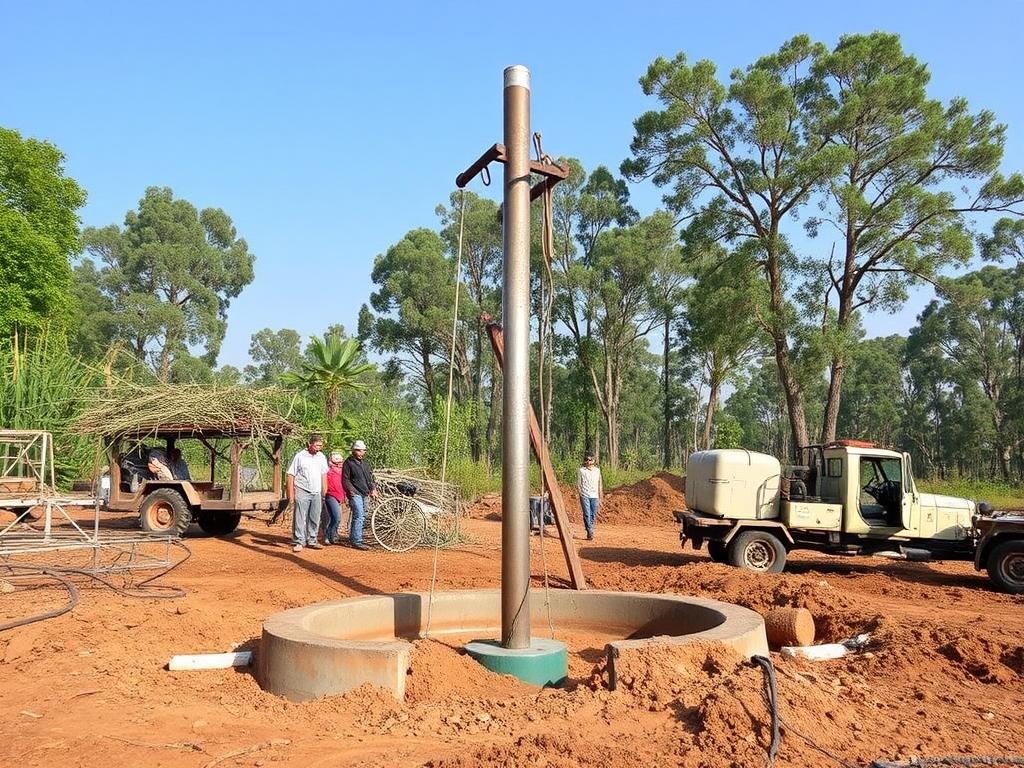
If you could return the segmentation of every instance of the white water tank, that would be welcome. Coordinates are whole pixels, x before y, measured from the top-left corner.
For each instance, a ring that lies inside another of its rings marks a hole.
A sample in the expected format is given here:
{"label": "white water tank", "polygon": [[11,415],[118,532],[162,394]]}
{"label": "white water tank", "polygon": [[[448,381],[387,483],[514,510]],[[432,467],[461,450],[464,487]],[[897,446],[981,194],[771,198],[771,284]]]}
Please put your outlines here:
{"label": "white water tank", "polygon": [[779,517],[781,465],[777,458],[765,454],[739,449],[717,449],[692,453],[688,459],[685,492],[687,508],[718,517],[742,519],[766,519]]}

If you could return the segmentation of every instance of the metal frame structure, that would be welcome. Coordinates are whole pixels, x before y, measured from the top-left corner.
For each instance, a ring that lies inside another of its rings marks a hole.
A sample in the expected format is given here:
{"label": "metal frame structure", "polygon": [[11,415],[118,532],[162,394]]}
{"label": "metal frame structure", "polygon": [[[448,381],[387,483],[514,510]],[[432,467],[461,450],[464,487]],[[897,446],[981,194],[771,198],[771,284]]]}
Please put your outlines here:
{"label": "metal frame structure", "polygon": [[[60,553],[63,561],[71,551],[87,551],[89,562],[80,568],[92,573],[108,573],[144,569],[167,568],[172,564],[170,552],[172,537],[147,535],[133,531],[114,531],[100,528],[100,500],[94,496],[61,495],[56,490],[52,435],[44,430],[0,430],[0,469],[10,485],[28,485],[14,480],[31,481],[31,487],[8,493],[0,493],[0,509],[10,509],[16,517],[0,530],[0,564],[14,561],[42,566],[47,553]],[[41,529],[26,522],[29,510],[42,507]],[[93,512],[90,522],[75,519],[71,511],[92,508]]]}

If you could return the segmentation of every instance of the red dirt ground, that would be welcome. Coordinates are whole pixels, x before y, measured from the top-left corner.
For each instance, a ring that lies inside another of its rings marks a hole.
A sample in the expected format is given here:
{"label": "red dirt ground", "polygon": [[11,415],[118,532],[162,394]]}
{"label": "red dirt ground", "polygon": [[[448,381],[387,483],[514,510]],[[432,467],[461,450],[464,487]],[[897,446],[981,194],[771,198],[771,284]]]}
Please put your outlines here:
{"label": "red dirt ground", "polygon": [[[560,636],[570,644],[570,678],[564,688],[539,691],[483,670],[444,641],[418,641],[404,703],[368,686],[341,696],[296,705],[261,691],[248,671],[166,672],[170,655],[256,646],[263,618],[282,609],[340,596],[430,588],[432,550],[396,554],[333,548],[293,555],[284,529],[250,523],[227,539],[189,538],[193,557],[165,580],[188,590],[183,600],[133,600],[99,588],[83,588],[81,605],[71,614],[0,635],[0,765],[204,768],[219,766],[599,766],[611,768],[672,764],[689,768],[764,765],[769,733],[761,672],[721,650],[703,647],[651,650],[622,669],[619,690],[607,691],[602,675],[604,637]],[[918,755],[1024,754],[1024,598],[998,594],[966,563],[920,564],[795,553],[785,575],[757,576],[712,563],[703,552],[682,551],[669,513],[683,501],[671,477],[660,476],[608,495],[595,542],[578,541],[585,572],[594,588],[694,594],[736,602],[761,611],[777,606],[806,606],[816,615],[819,643],[870,630],[875,642],[869,653],[828,662],[797,661],[771,654],[777,666],[780,707],[786,728],[777,766],[831,765],[798,731],[854,765]],[[500,525],[486,514],[500,512],[500,502],[466,522],[467,543],[441,553],[438,588],[492,587],[498,585]],[[61,602],[58,590],[0,593],[0,622]],[[539,585],[546,561],[554,588],[566,585],[565,567],[556,541],[532,537],[533,567]]]}

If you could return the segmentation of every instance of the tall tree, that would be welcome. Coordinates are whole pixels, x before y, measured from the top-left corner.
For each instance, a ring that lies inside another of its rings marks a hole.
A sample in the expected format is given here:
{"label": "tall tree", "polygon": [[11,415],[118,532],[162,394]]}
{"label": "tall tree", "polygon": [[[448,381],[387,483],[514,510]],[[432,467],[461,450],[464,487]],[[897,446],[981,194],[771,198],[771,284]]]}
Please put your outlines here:
{"label": "tall tree", "polygon": [[376,257],[371,277],[379,289],[372,294],[369,302],[378,315],[374,316],[368,309],[360,312],[360,337],[369,338],[373,347],[382,352],[393,354],[397,365],[413,376],[425,395],[425,405],[431,408],[436,392],[435,363],[446,360],[450,342],[454,294],[453,265],[446,255],[446,244],[437,233],[425,228],[409,231],[398,243]]}
{"label": "tall tree", "polygon": [[720,247],[712,247],[713,255],[704,258],[714,265],[698,269],[698,278],[689,290],[686,318],[692,351],[701,362],[705,381],[708,387],[708,400],[704,418],[702,448],[712,447],[712,430],[722,388],[733,374],[751,361],[760,350],[761,335],[754,319],[759,299],[756,282],[751,278],[758,267],[741,253],[726,254]]}
{"label": "tall tree", "polygon": [[[594,271],[595,251],[599,238],[615,225],[626,226],[637,220],[637,213],[629,203],[629,190],[624,180],[615,178],[605,166],[598,166],[588,178],[578,160],[562,160],[570,169],[569,177],[557,186],[553,195],[554,265],[557,281],[557,299],[554,309],[555,319],[564,323],[573,339],[578,364],[585,370],[601,366],[599,345],[593,337],[596,309],[602,279]],[[584,412],[586,450],[598,451],[592,432],[589,410]],[[595,399],[600,401],[599,384],[595,383]]]}
{"label": "tall tree", "polygon": [[609,464],[617,468],[619,459],[620,406],[625,374],[632,360],[643,346],[640,342],[661,319],[651,304],[650,277],[663,258],[664,251],[676,247],[675,229],[667,225],[664,216],[654,215],[631,226],[607,230],[597,240],[594,247],[591,270],[594,283],[594,331],[598,353],[587,355],[583,361],[590,375],[599,407],[604,418]]}
{"label": "tall tree", "polygon": [[655,267],[651,277],[651,307],[660,318],[662,335],[662,359],[661,388],[662,412],[662,466],[666,469],[672,466],[673,452],[673,442],[671,436],[673,413],[671,346],[672,325],[681,314],[685,293],[684,284],[693,272],[684,262],[682,245],[677,242],[674,222],[669,212],[659,211],[652,216],[665,230],[666,236],[664,242],[671,244],[658,251]]}
{"label": "tall tree", "polygon": [[[478,319],[483,311],[495,317],[500,317],[502,253],[502,231],[497,217],[498,207],[494,201],[466,191],[451,194],[448,207],[438,206],[436,210],[442,225],[441,235],[453,256],[457,255],[460,243],[460,223],[464,270],[467,295],[461,301],[465,302],[464,313],[471,348],[469,394],[473,404],[469,432],[470,453],[474,461],[480,460],[485,448],[489,462],[493,454],[494,446],[489,442],[484,446],[486,423],[485,385],[487,377],[494,375],[493,358],[485,338],[485,329]],[[466,212],[463,219],[463,204]]]}
{"label": "tall tree", "polygon": [[264,328],[251,335],[249,353],[252,363],[244,367],[244,375],[249,382],[265,385],[277,384],[283,374],[299,370],[303,360],[300,344],[301,340],[298,332],[292,329],[286,328],[275,331],[269,328]]}
{"label": "tall tree", "polygon": [[150,362],[160,378],[168,381],[174,356],[188,354],[191,348],[201,347],[208,366],[214,364],[226,330],[226,316],[230,303],[253,279],[253,258],[244,239],[239,238],[230,218],[222,209],[208,208],[199,211],[185,199],[175,199],[170,188],[150,187],[140,201],[138,210],[127,212],[123,229],[115,225],[87,229],[81,237],[86,254],[98,261],[98,266],[86,257],[76,270],[77,279],[95,286],[111,322],[112,340],[124,340],[139,360]]}
{"label": "tall tree", "polygon": [[0,336],[8,336],[15,327],[38,328],[47,322],[61,329],[68,327],[72,307],[72,272],[69,259],[76,251],[79,232],[78,209],[85,204],[86,194],[74,180],[64,175],[64,156],[57,147],[47,142],[24,138],[16,131],[0,127]]}
{"label": "tall tree", "polygon": [[831,225],[843,240],[842,253],[828,263],[827,305],[834,290],[836,333],[831,347],[830,384],[822,432],[823,442],[834,441],[848,351],[854,340],[855,312],[878,308],[893,311],[903,306],[910,283],[933,280],[946,265],[965,265],[972,255],[972,239],[964,216],[978,211],[1010,211],[1024,203],[1024,180],[1019,174],[1006,179],[998,174],[1005,141],[1005,129],[988,110],[971,114],[965,99],[953,99],[946,107],[926,94],[930,75],[925,65],[904,52],[898,34],[844,35],[832,52],[819,51],[811,69],[824,91],[810,102],[817,114],[811,128],[819,140],[844,149],[843,172],[832,180],[824,198],[825,214],[808,220],[808,230],[815,235],[823,224]]}
{"label": "tall tree", "polygon": [[931,337],[944,352],[951,366],[979,385],[989,405],[995,452],[1003,480],[1010,480],[1012,454],[1018,443],[1012,435],[1008,407],[1013,389],[1020,386],[1021,361],[1019,353],[1024,346],[1024,270],[1004,269],[991,265],[957,279],[944,279],[940,282],[944,300],[933,301],[921,315],[919,332]]}
{"label": "tall tree", "polygon": [[821,49],[806,36],[798,36],[782,46],[778,52],[760,59],[746,69],[733,72],[729,87],[719,81],[714,63],[704,60],[690,66],[682,52],[670,61],[659,57],[640,80],[644,93],[656,97],[664,108],[646,113],[635,120],[635,135],[631,145],[633,156],[621,166],[628,179],[651,178],[657,185],[672,187],[665,199],[671,209],[697,219],[692,231],[710,239],[744,243],[760,267],[767,289],[766,305],[759,312],[759,321],[771,341],[787,405],[794,442],[800,446],[808,443],[804,393],[792,360],[791,337],[795,320],[787,302],[794,265],[782,231],[784,221],[809,200],[811,193],[837,174],[846,151],[818,137],[809,137],[810,117],[806,104],[816,88],[817,79],[809,67]]}

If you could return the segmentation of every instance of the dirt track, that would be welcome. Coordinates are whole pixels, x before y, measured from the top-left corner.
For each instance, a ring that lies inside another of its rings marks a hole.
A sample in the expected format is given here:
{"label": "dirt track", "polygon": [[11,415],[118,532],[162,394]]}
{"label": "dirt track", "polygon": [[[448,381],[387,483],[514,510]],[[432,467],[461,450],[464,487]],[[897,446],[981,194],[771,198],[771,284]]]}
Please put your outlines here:
{"label": "dirt track", "polygon": [[[608,692],[600,682],[600,638],[571,638],[570,680],[565,689],[537,691],[488,673],[441,642],[419,642],[404,704],[370,688],[305,704],[291,704],[264,693],[246,671],[171,673],[162,668],[174,653],[218,651],[256,642],[263,617],[281,609],[344,595],[429,588],[432,551],[395,554],[335,548],[293,556],[284,530],[253,523],[228,539],[189,538],[193,557],[167,579],[189,591],[177,601],[131,600],[101,589],[84,589],[80,606],[69,615],[0,635],[0,766],[161,766],[211,768],[216,765],[547,766],[763,766],[768,733],[761,674],[735,658],[703,649],[651,655],[649,664],[630,670],[620,691]],[[674,524],[604,524],[594,542],[578,542],[590,583],[599,588],[706,595],[762,609],[775,605],[806,605],[818,619],[818,642],[870,630],[879,643],[869,655],[813,664],[773,657],[778,667],[781,711],[789,725],[853,764],[918,755],[1024,754],[1024,598],[997,594],[968,564],[914,564],[797,554],[785,575],[757,577],[712,563],[701,553],[680,550]],[[441,554],[439,588],[493,587],[498,584],[500,526],[483,507],[466,525],[469,543]],[[0,622],[59,601],[56,590],[0,595]],[[829,765],[833,763],[789,730],[779,752],[779,766]],[[555,587],[566,583],[557,541],[548,540],[545,554]],[[535,552],[534,573],[542,573],[540,554]]]}

